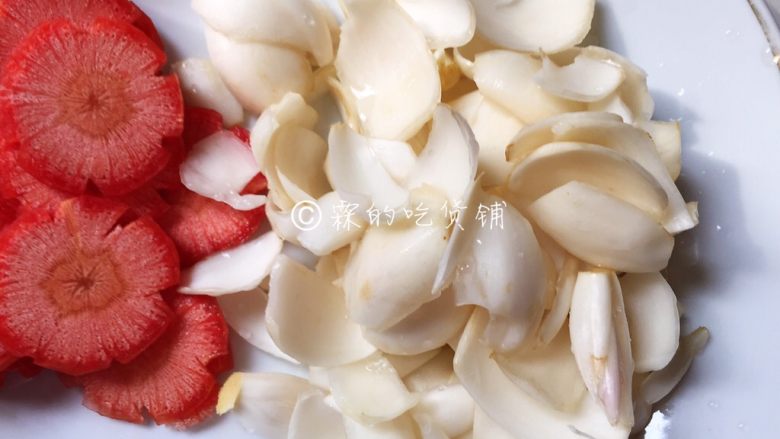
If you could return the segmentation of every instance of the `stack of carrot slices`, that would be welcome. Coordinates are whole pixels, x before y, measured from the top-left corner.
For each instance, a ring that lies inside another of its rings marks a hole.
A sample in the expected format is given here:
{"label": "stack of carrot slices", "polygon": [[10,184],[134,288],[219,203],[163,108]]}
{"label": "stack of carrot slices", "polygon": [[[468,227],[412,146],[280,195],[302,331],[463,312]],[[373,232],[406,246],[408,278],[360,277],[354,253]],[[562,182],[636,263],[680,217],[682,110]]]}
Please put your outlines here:
{"label": "stack of carrot slices", "polygon": [[[128,0],[5,0],[0,3],[0,267],[0,374],[14,369],[28,376],[40,367],[59,372],[66,384],[84,387],[84,405],[106,416],[141,423],[146,412],[155,422],[185,429],[213,414],[218,388],[217,375],[232,368],[227,326],[215,299],[203,296],[184,296],[176,292],[181,269],[208,255],[242,243],[256,232],[264,218],[263,208],[244,212],[186,190],[180,182],[179,167],[193,144],[224,128],[220,114],[207,109],[185,108],[177,77],[161,73],[167,59],[153,22]],[[259,174],[246,190],[256,194],[265,192],[264,178]],[[246,131],[234,128],[236,137],[246,137]]]}

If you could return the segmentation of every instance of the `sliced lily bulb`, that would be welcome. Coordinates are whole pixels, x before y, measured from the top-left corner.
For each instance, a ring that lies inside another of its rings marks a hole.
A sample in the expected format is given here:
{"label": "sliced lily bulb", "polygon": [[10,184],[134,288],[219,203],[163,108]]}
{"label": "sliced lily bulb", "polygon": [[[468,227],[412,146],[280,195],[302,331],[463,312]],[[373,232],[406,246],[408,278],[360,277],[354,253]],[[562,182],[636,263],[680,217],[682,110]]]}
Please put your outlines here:
{"label": "sliced lily bulb", "polygon": [[315,109],[309,106],[305,101],[302,96],[296,93],[288,93],[277,103],[266,109],[258,119],[251,132],[250,141],[255,158],[263,171],[268,174],[269,170],[266,164],[267,158],[273,137],[285,126],[296,126],[313,129],[318,119],[318,115]]}
{"label": "sliced lily bulb", "polygon": [[558,272],[558,277],[556,283],[556,293],[552,306],[544,316],[539,329],[538,337],[542,344],[548,344],[554,340],[563,327],[569,314],[573,291],[579,269],[579,261],[574,257],[567,255],[562,267]]}
{"label": "sliced lily bulb", "polygon": [[183,274],[179,291],[186,294],[199,294],[217,296],[256,289],[268,275],[275,260],[282,250],[282,240],[273,232],[269,232],[231,249],[214,254],[200,261],[194,265]]}
{"label": "sliced lily bulb", "polygon": [[496,45],[485,38],[479,32],[475,32],[473,38],[464,46],[453,48],[453,58],[464,76],[470,79],[474,79],[474,74],[473,69],[476,56],[481,53],[499,49]]}
{"label": "sliced lily bulb", "polygon": [[[515,438],[545,438],[578,439],[585,437],[604,439],[627,439],[630,431],[630,427],[610,424],[602,409],[587,395],[582,397],[579,404],[569,412],[556,410],[548,404],[542,402],[515,384],[503,371],[494,359],[494,351],[480,341],[489,318],[484,311],[477,310],[467,325],[456,352],[454,363],[455,372],[462,384],[473,398],[477,406],[505,432]],[[485,438],[494,439],[494,435]]]}
{"label": "sliced lily bulb", "polygon": [[645,401],[650,404],[655,404],[668,395],[681,380],[690,367],[694,358],[704,347],[709,339],[709,331],[705,328],[699,328],[681,339],[679,349],[671,361],[664,369],[653,372],[644,380],[640,394]]}
{"label": "sliced lily bulb", "polygon": [[[297,237],[300,245],[318,256],[325,256],[359,239],[367,228],[368,224],[350,203],[341,199],[338,193],[330,192],[316,201],[318,218],[310,219],[314,222],[310,226],[306,226]],[[292,214],[297,215],[298,211]]]}
{"label": "sliced lily bulb", "polygon": [[324,439],[346,439],[346,434],[342,416],[338,411],[327,404],[325,395],[320,390],[312,389],[301,394],[298,399],[293,410],[288,431],[287,439],[309,439],[313,438]]}
{"label": "sliced lily bulb", "polygon": [[518,350],[508,354],[500,354],[495,356],[495,360],[502,370],[517,386],[540,402],[546,404],[558,411],[569,412],[577,409],[581,403],[582,398],[586,396],[587,392],[574,357],[571,351],[571,343],[568,330],[563,330],[546,346],[542,345]]}
{"label": "sliced lily bulb", "polygon": [[401,7],[415,22],[422,31],[432,49],[440,49],[463,46],[471,40],[475,32],[476,20],[472,4],[467,0],[395,0]]}
{"label": "sliced lily bulb", "polygon": [[408,15],[392,0],[347,1],[347,18],[342,27],[341,39],[335,63],[346,100],[350,101],[359,118],[363,133],[370,137],[398,140],[406,140],[415,134],[430,118],[442,95],[437,66],[424,35]]}
{"label": "sliced lily bulb", "polygon": [[226,131],[221,131],[210,136],[195,144],[180,168],[181,181],[188,189],[205,197],[228,204],[235,209],[245,211],[255,209],[265,204],[267,198],[263,195],[241,195],[242,191],[251,180],[259,173],[260,169],[255,161],[251,152],[243,142],[230,132]]}
{"label": "sliced lily bulb", "polygon": [[359,362],[333,368],[328,372],[332,393],[338,406],[342,413],[363,424],[375,424],[390,421],[399,417],[417,403],[417,397],[410,393],[389,361],[381,355],[376,355]]}
{"label": "sliced lily bulb", "polygon": [[268,330],[275,343],[287,354],[299,361],[309,365],[327,367],[340,365],[363,359],[375,352],[375,348],[364,340],[359,327],[347,319],[343,293],[338,289],[312,271],[282,255],[272,270],[266,318]]}
{"label": "sliced lily bulb", "polygon": [[442,350],[438,348],[418,354],[412,355],[401,355],[385,354],[385,356],[395,369],[398,374],[402,379],[414,372],[437,356]]}
{"label": "sliced lily bulb", "polygon": [[558,188],[543,196],[529,206],[528,211],[535,223],[568,251],[579,258],[594,265],[627,272],[652,272],[661,270],[667,266],[674,244],[674,239],[655,221],[644,212],[630,204],[586,184],[574,181]]}
{"label": "sliced lily bulb", "polygon": [[620,282],[622,287],[632,344],[632,352],[637,374],[662,369],[670,362],[678,348],[680,333],[680,315],[678,310],[676,297],[672,289],[660,273],[648,273],[644,274],[628,274],[621,278]]}
{"label": "sliced lily bulb", "polygon": [[460,69],[452,56],[449,52],[443,49],[438,49],[434,51],[434,57],[437,64],[441,85],[443,92],[446,92],[454,88],[459,82],[462,76]]}
{"label": "sliced lily bulb", "polygon": [[477,90],[461,97],[451,103],[452,108],[456,111],[469,123],[479,147],[479,166],[478,173],[482,174],[482,184],[488,186],[496,186],[504,184],[511,170],[511,164],[506,161],[505,154],[506,148],[520,131],[523,125],[518,119],[496,104],[486,98]]}
{"label": "sliced lily bulb", "polygon": [[660,121],[649,121],[639,124],[640,127],[649,133],[668,172],[672,179],[675,180],[679,177],[681,170],[681,148],[682,142],[679,122],[673,121],[666,122]]}
{"label": "sliced lily bulb", "polygon": [[525,124],[531,124],[551,116],[563,113],[585,110],[584,104],[558,97],[544,91],[533,78],[542,66],[541,61],[529,55],[503,50],[495,50],[477,55],[473,67],[473,78],[481,92],[489,99],[503,107]]}
{"label": "sliced lily bulb", "polygon": [[617,94],[612,94],[602,100],[590,103],[588,106],[588,111],[603,112],[618,115],[624,123],[635,124],[634,116],[631,110],[624,100]]}
{"label": "sliced lily bulb", "polygon": [[190,106],[214,109],[221,114],[226,127],[243,123],[244,115],[242,106],[226,86],[213,64],[208,59],[187,59],[173,65],[173,70],[177,75],[181,84],[182,93],[186,104]]}
{"label": "sliced lily bulb", "polygon": [[364,329],[364,335],[369,342],[384,352],[399,355],[416,355],[446,345],[448,340],[461,331],[473,311],[472,307],[466,306],[457,306],[455,302],[455,294],[447,289],[439,298],[424,304],[417,310],[397,324],[385,330],[378,331],[369,329]]}
{"label": "sliced lily bulb", "polygon": [[521,161],[538,148],[548,143],[563,140],[558,137],[558,133],[565,132],[572,126],[579,126],[586,125],[591,122],[620,122],[621,118],[617,115],[605,112],[574,112],[554,116],[524,127],[512,141],[506,150],[506,157],[508,161],[516,163]]}
{"label": "sliced lily bulb", "polygon": [[250,141],[256,159],[268,180],[269,196],[282,212],[289,212],[297,203],[313,201],[330,191],[330,187],[322,167],[327,153],[327,145],[323,139],[313,131],[318,117],[316,112],[312,107],[308,106],[300,95],[291,93],[284,96],[281,102],[271,107],[261,115],[252,131]]}
{"label": "sliced lily bulb", "polygon": [[268,164],[273,166],[274,170],[269,173],[277,178],[269,178],[269,192],[273,194],[281,189],[293,204],[321,197],[331,189],[323,169],[328,147],[324,140],[312,130],[297,126],[289,126],[279,131],[274,138],[274,143],[271,151],[273,158]]}
{"label": "sliced lily bulb", "polygon": [[[484,337],[491,347],[503,351],[515,349],[536,329],[542,315],[547,284],[543,255],[530,224],[516,209],[500,198],[482,193],[474,199],[468,209],[463,213],[465,220],[462,224],[463,230],[456,229],[450,242],[451,254],[445,258],[456,262],[443,270],[455,268],[452,283],[458,305],[476,305],[484,308],[490,313],[490,322]],[[448,277],[440,274],[439,279]]]}
{"label": "sliced lily bulb", "polygon": [[595,144],[612,149],[635,161],[656,179],[667,194],[669,205],[663,223],[669,233],[674,234],[687,230],[695,226],[696,222],[689,211],[679,190],[676,186],[649,135],[643,130],[615,120],[610,120],[602,113],[580,113],[571,115],[563,115],[543,122],[536,126],[525,128],[507,151],[508,158],[513,161],[543,145],[552,141],[571,141]]}
{"label": "sliced lily bulb", "polygon": [[449,347],[441,349],[435,357],[404,378],[404,381],[410,391],[421,393],[427,392],[433,389],[444,387],[452,383],[454,379],[453,370],[453,352]]}
{"label": "sliced lily bulb", "polygon": [[333,46],[327,18],[313,0],[193,0],[192,7],[210,27],[238,41],[246,41],[293,48],[299,51],[311,53],[321,67],[329,64],[333,58]]}
{"label": "sliced lily bulb", "polygon": [[700,327],[688,335],[681,338],[678,349],[670,363],[660,370],[649,373],[644,376],[638,375],[638,389],[635,402],[635,432],[642,431],[649,421],[652,414],[652,406],[666,397],[675,389],[689,369],[694,359],[705,346],[709,339],[709,332],[706,328]]}
{"label": "sliced lily bulb", "polygon": [[[619,65],[625,76],[624,80],[619,88],[614,94],[625,106],[629,117],[623,119],[629,123],[636,123],[650,120],[653,114],[655,105],[647,85],[647,74],[639,67],[629,60],[614,52],[598,46],[588,46],[588,47],[572,49],[570,52],[593,59],[601,60],[612,64]],[[573,56],[569,54],[560,54],[567,57]],[[597,111],[597,108],[590,108]]]}
{"label": "sliced lily bulb", "polygon": [[416,423],[419,431],[421,439],[450,439],[450,438],[439,424],[437,424],[433,418],[425,414],[413,414],[412,417]]}
{"label": "sliced lily bulb", "polygon": [[[409,193],[407,189],[397,182],[385,167],[376,149],[371,147],[372,144],[380,144],[384,142],[360,135],[344,124],[337,124],[331,128],[328,141],[329,147],[325,167],[326,173],[334,189],[345,199],[349,199],[351,194],[363,196],[368,200],[368,204],[372,205],[381,210],[398,208],[406,204],[409,199]],[[401,154],[409,154],[408,150]],[[401,166],[409,166],[408,162]],[[399,160],[410,160],[407,158]]]}
{"label": "sliced lily bulb", "polygon": [[477,407],[474,414],[474,422],[472,439],[516,439],[516,437],[510,434],[488,416],[484,411]]}
{"label": "sliced lily bulb", "polygon": [[298,239],[297,238],[302,231],[298,224],[292,220],[292,212],[282,212],[281,209],[272,202],[268,202],[265,207],[266,209],[266,216],[272,229],[282,240],[295,244],[299,244]]}
{"label": "sliced lily bulb", "polygon": [[533,152],[515,168],[509,180],[508,187],[515,197],[519,206],[526,206],[545,194],[571,181],[577,181],[590,185],[631,204],[642,210],[658,221],[663,220],[668,204],[668,199],[666,193],[656,180],[643,168],[635,162],[613,150],[598,145],[570,142],[557,142],[545,145]]}
{"label": "sliced lily bulb", "polygon": [[238,372],[231,375],[220,390],[217,413],[222,414],[231,411],[237,415],[243,427],[251,433],[270,439],[287,439],[290,421],[299,396],[313,388],[305,379],[289,375],[274,373],[244,373]]}
{"label": "sliced lily bulb", "polygon": [[254,113],[261,113],[264,109],[280,100],[288,91],[306,95],[313,89],[313,75],[311,66],[303,53],[287,48],[259,43],[235,41],[205,25],[205,33],[210,59],[231,91],[246,109]]}
{"label": "sliced lily bulb", "polygon": [[531,52],[540,51],[551,53],[562,51],[580,43],[590,30],[595,7],[595,0],[564,0],[553,2],[542,0],[526,0],[519,2],[508,2],[497,0],[471,0],[476,12],[478,32],[500,46],[519,51]]}
{"label": "sliced lily bulb", "polygon": [[292,363],[299,363],[294,359],[280,350],[270,336],[266,325],[265,314],[268,299],[266,293],[259,288],[251,291],[225,295],[218,297],[220,308],[229,326],[245,340],[260,350],[276,357]]}
{"label": "sliced lily bulb", "polygon": [[623,425],[630,428],[633,424],[632,379],[634,368],[628,327],[620,284],[614,272],[579,272],[574,289],[570,317],[571,348],[586,386],[590,393],[604,409],[611,423]]}
{"label": "sliced lily bulb", "polygon": [[[418,226],[413,221],[411,225],[387,227],[372,227],[367,230],[347,265],[343,283],[346,295],[350,319],[365,327],[376,330],[384,330],[390,328],[410,315],[422,305],[439,297],[432,290],[439,263],[447,244],[448,233],[445,224],[432,222],[430,226]],[[431,208],[434,216],[437,208]]]}
{"label": "sliced lily bulb", "polygon": [[435,388],[422,394],[418,403],[413,410],[414,415],[426,415],[436,425],[440,426],[448,438],[453,438],[469,432],[473,427],[475,406],[474,401],[466,389],[459,382]]}
{"label": "sliced lily bulb", "polygon": [[611,94],[623,83],[625,76],[622,69],[619,65],[602,60],[595,59],[579,54],[570,65],[559,66],[547,56],[543,58],[542,67],[533,78],[545,91],[561,98],[582,102],[593,102],[605,99]]}
{"label": "sliced lily bulb", "polygon": [[347,435],[347,439],[418,439],[417,430],[413,419],[409,416],[404,415],[391,421],[372,425],[366,425],[354,420],[349,417],[344,418],[345,427]]}
{"label": "sliced lily bulb", "polygon": [[427,144],[419,156],[415,167],[408,179],[408,186],[414,188],[426,185],[436,188],[446,194],[451,206],[464,201],[465,192],[476,176],[478,161],[479,147],[467,122],[459,115],[444,105],[439,105],[434,114],[432,127]]}

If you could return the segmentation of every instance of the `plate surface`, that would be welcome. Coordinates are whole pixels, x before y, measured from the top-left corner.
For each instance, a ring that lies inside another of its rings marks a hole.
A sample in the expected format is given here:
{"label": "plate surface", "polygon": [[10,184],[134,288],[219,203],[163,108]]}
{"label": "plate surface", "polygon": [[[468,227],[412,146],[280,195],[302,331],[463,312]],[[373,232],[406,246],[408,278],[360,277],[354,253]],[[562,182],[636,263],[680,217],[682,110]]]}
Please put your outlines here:
{"label": "plate surface", "polygon": [[[599,0],[596,23],[588,42],[600,44],[629,57],[648,72],[650,88],[657,103],[656,119],[680,119],[683,128],[684,150],[683,176],[679,180],[686,198],[701,201],[701,227],[680,237],[668,275],[686,311],[685,328],[708,325],[714,337],[681,387],[655,417],[648,431],[647,439],[731,438],[777,438],[776,406],[780,388],[780,319],[776,316],[780,303],[780,204],[775,198],[780,187],[780,75],[748,1],[717,2],[717,7],[702,1],[657,0],[650,2],[635,0]],[[192,432],[182,433],[163,428],[129,425],[101,417],[81,407],[79,392],[62,388],[52,373],[28,382],[11,380],[0,392],[0,437],[20,439],[35,438],[82,439],[95,437],[128,438],[254,438],[243,430],[234,417],[220,418]],[[171,59],[206,56],[199,18],[189,8],[189,0],[136,0],[155,21],[167,43]],[[239,339],[234,339],[237,369],[302,372],[254,351]]]}

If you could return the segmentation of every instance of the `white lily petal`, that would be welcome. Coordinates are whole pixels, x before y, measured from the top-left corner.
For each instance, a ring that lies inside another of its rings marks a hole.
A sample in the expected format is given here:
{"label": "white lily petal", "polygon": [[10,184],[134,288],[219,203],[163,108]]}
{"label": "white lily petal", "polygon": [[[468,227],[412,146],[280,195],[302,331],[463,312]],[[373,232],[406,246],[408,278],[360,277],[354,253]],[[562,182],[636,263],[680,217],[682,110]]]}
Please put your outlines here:
{"label": "white lily petal", "polygon": [[429,185],[445,193],[452,204],[463,201],[465,192],[476,176],[478,161],[479,147],[467,122],[459,115],[444,105],[439,105],[434,113],[432,128],[426,146],[418,158],[417,163],[408,180],[408,187],[413,188]]}
{"label": "white lily petal", "polygon": [[601,409],[592,399],[586,396],[582,398],[579,405],[572,412],[560,412],[539,401],[514,384],[493,359],[493,351],[480,341],[488,320],[488,315],[479,309],[471,319],[458,346],[454,364],[456,373],[462,384],[470,393],[479,407],[495,422],[512,437],[521,438],[537,438],[580,439],[584,436],[602,439],[627,439],[630,431],[630,427],[611,425]]}
{"label": "white lily petal", "polygon": [[435,299],[438,295],[432,289],[439,262],[444,252],[448,235],[446,225],[434,224],[428,227],[417,226],[413,222],[411,226],[372,227],[367,230],[347,266],[344,278],[344,286],[350,318],[362,326],[378,330],[390,328],[411,314],[423,304]]}
{"label": "white lily petal", "polygon": [[329,149],[325,166],[326,173],[333,187],[345,199],[351,194],[358,194],[367,196],[376,208],[382,210],[386,208],[394,209],[406,204],[409,199],[409,192],[397,182],[384,166],[377,153],[369,145],[382,142],[373,140],[357,133],[344,124],[337,124],[331,128],[328,141]]}
{"label": "white lily petal", "polygon": [[287,439],[346,439],[346,434],[342,416],[338,411],[332,408],[326,403],[324,394],[319,390],[310,390],[300,395],[291,416]]}
{"label": "white lily petal", "polygon": [[620,116],[611,113],[597,112],[575,112],[573,113],[567,113],[551,117],[531,125],[524,127],[512,141],[506,151],[506,156],[508,161],[517,163],[523,160],[536,149],[546,144],[562,140],[557,137],[557,133],[564,132],[572,125],[584,125],[590,122],[608,121],[621,122]]}
{"label": "white lily petal", "polygon": [[466,189],[465,198],[460,206],[463,210],[459,212],[455,212],[455,220],[452,229],[451,235],[444,253],[440,261],[433,287],[433,292],[440,292],[451,285],[461,262],[462,255],[467,253],[473,244],[473,238],[474,230],[467,230],[466,225],[472,224],[472,216],[477,215],[473,208],[483,195],[480,185],[480,180],[479,178]]}
{"label": "white lily petal", "polygon": [[397,418],[415,405],[418,399],[409,392],[390,362],[381,355],[376,355],[362,361],[330,369],[328,373],[330,381],[332,393],[338,406],[344,414],[361,423],[370,425],[390,421]]}
{"label": "white lily petal", "polygon": [[449,385],[432,389],[422,394],[417,405],[413,410],[414,415],[422,414],[426,415],[446,433],[446,437],[456,437],[466,433],[473,428],[475,406],[474,401],[466,389],[459,382]]}
{"label": "white lily petal", "polygon": [[341,39],[335,63],[346,100],[351,101],[358,115],[364,134],[373,137],[396,140],[406,140],[419,130],[430,118],[442,95],[437,66],[423,34],[408,15],[392,0],[349,1],[347,18],[342,28]]}
{"label": "white lily petal", "polygon": [[625,75],[619,65],[605,61],[592,58],[582,55],[578,55],[571,64],[559,66],[547,56],[543,58],[542,68],[534,77],[537,83],[547,92],[562,98],[582,102],[595,102],[605,98],[616,90],[624,81]]}
{"label": "white lily petal", "polygon": [[[326,142],[317,134],[310,129],[298,126],[288,126],[279,130],[274,137],[270,153],[274,155],[272,161],[267,164],[273,164],[278,183],[276,179],[269,177],[269,191],[284,190],[291,201],[295,203],[319,198],[331,190],[323,168],[328,149]],[[273,176],[274,171],[268,173]]]}
{"label": "white lily petal", "polygon": [[587,391],[583,382],[576,362],[571,352],[571,344],[568,330],[563,330],[547,345],[538,346],[519,350],[508,354],[500,354],[495,356],[495,361],[512,381],[527,394],[558,411],[569,412],[576,410]]}
{"label": "white lily petal", "polygon": [[[455,438],[453,439],[474,439],[473,431],[469,431],[469,432]],[[494,439],[496,439],[495,437]]]}
{"label": "white lily petal", "polygon": [[564,115],[545,121],[534,127],[528,127],[515,139],[514,146],[507,151],[511,160],[515,160],[524,152],[529,152],[551,141],[574,141],[600,145],[614,150],[635,161],[651,174],[666,192],[669,200],[669,207],[664,220],[664,226],[670,233],[675,234],[690,229],[696,225],[679,190],[670,176],[650,136],[644,131],[627,124],[613,120],[609,120],[603,115],[581,113],[573,115]]}
{"label": "white lily petal", "polygon": [[485,38],[479,32],[475,32],[473,38],[464,46],[454,48],[453,53],[453,58],[464,76],[470,79],[474,79],[474,74],[473,69],[476,56],[481,53],[499,49],[496,45]]}
{"label": "white lily petal", "polygon": [[429,351],[413,355],[399,355],[385,354],[385,357],[388,359],[402,379],[414,372],[437,356],[441,351],[441,349],[434,349]]}
{"label": "white lily petal", "polygon": [[579,269],[579,261],[575,258],[567,255],[564,263],[558,274],[558,278],[556,284],[556,293],[552,308],[547,313],[544,317],[539,330],[539,340],[544,344],[548,344],[553,341],[564,325],[569,314],[573,290]]}
{"label": "white lily petal", "polygon": [[[482,194],[476,198],[463,214],[466,219],[462,225],[464,229],[452,237],[454,247],[458,247],[458,254],[455,258],[457,267],[452,285],[458,305],[473,304],[487,309],[491,318],[485,337],[493,348],[504,351],[518,347],[536,328],[542,315],[547,284],[543,255],[530,224],[516,209],[498,197]],[[492,211],[500,221],[495,222]]]}
{"label": "white lily petal", "polygon": [[640,127],[649,133],[668,172],[672,179],[675,180],[679,177],[681,170],[681,150],[682,142],[679,122],[675,121],[664,122],[662,121],[647,121],[639,124]]}
{"label": "white lily petal", "polygon": [[542,68],[541,61],[529,55],[503,50],[495,50],[477,55],[475,60],[473,69],[474,79],[479,89],[486,97],[504,108],[526,124],[534,123],[548,117],[563,113],[580,111],[584,110],[584,104],[560,98],[544,91],[534,80],[534,75]]}
{"label": "white lily petal", "polygon": [[186,294],[200,294],[216,296],[252,290],[258,287],[270,272],[275,259],[280,254],[283,241],[273,232],[269,232],[263,235],[238,246],[212,255],[200,261],[183,273],[179,291]]}
{"label": "white lily petal", "polygon": [[229,88],[245,109],[255,113],[261,113],[264,109],[281,100],[286,93],[291,92],[307,95],[313,88],[313,75],[311,66],[302,53],[287,48],[258,43],[235,41],[205,25],[205,33],[210,59]]}
{"label": "white lily petal", "polygon": [[632,380],[634,368],[623,297],[618,280],[614,272],[579,272],[574,289],[570,317],[571,348],[586,386],[591,394],[604,409],[611,423],[622,425],[629,428],[633,426]]}
{"label": "white lily petal", "polygon": [[193,0],[192,7],[204,20],[209,26],[236,40],[290,47],[300,51],[312,53],[320,66],[328,65],[333,60],[333,47],[327,18],[312,0]]}
{"label": "white lily petal", "polygon": [[371,425],[365,425],[348,417],[344,417],[345,426],[348,439],[418,439],[415,425],[410,416],[403,416],[392,421]]}
{"label": "white lily petal", "polygon": [[668,205],[668,199],[666,193],[652,175],[634,161],[613,150],[598,145],[570,142],[555,142],[542,146],[532,153],[514,169],[508,183],[508,187],[515,197],[514,201],[520,206],[526,206],[545,194],[571,181],[576,181],[587,184],[629,203],[646,212],[659,222],[663,219]]}
{"label": "white lily petal", "polygon": [[631,110],[622,98],[617,94],[612,94],[602,100],[590,103],[588,106],[588,111],[603,112],[619,115],[622,121],[628,124],[635,124],[635,119]]}
{"label": "white lily petal", "polygon": [[513,50],[530,52],[541,51],[549,53],[558,52],[580,44],[590,30],[595,7],[595,0],[560,0],[553,2],[545,0],[504,1],[499,0],[472,0],[477,16],[477,28],[480,33],[497,44]]}
{"label": "white lily petal", "polygon": [[284,213],[272,202],[268,202],[265,207],[266,209],[266,215],[273,230],[279,237],[285,241],[290,242],[295,244],[299,244],[297,237],[301,233],[301,229],[292,221],[291,212]]}
{"label": "white lily petal", "polygon": [[660,401],[672,391],[680,381],[687,371],[696,355],[703,349],[709,339],[709,331],[705,328],[699,328],[688,335],[683,337],[680,342],[680,347],[672,360],[664,369],[652,373],[644,380],[640,394],[643,399],[650,404],[654,404]]}
{"label": "white lily petal", "polygon": [[438,49],[434,51],[434,57],[436,61],[440,80],[442,89],[445,93],[454,88],[459,83],[462,76],[460,68],[452,56],[444,49]]}
{"label": "white lily petal", "polygon": [[453,380],[453,352],[450,348],[445,347],[432,359],[409,375],[403,379],[410,391],[421,393],[427,392],[434,389],[449,385]]}
{"label": "white lily petal", "polygon": [[648,273],[646,274],[627,274],[620,279],[624,297],[632,343],[632,352],[637,373],[647,372],[662,369],[670,362],[678,348],[680,335],[680,315],[678,310],[676,297],[672,289],[660,273]]}
{"label": "white lily petal", "polygon": [[195,59],[191,58],[175,63],[172,67],[179,79],[185,103],[190,106],[214,109],[221,114],[225,125],[231,126],[243,123],[244,113],[242,106],[228,89],[218,72],[210,61],[206,59]]}
{"label": "white lily petal", "polygon": [[579,258],[594,265],[627,272],[651,272],[660,270],[667,266],[674,244],[674,239],[656,222],[645,213],[634,206],[585,184],[574,181],[560,187],[545,195],[529,206],[528,210],[535,223],[568,251]]}
{"label": "white lily petal", "polygon": [[280,359],[297,364],[296,360],[280,350],[271,337],[266,326],[265,313],[268,299],[266,293],[260,289],[233,294],[229,294],[218,297],[218,301],[226,321],[231,328],[244,339],[257,348]]}
{"label": "white lily petal", "polygon": [[309,365],[329,367],[348,363],[365,358],[375,352],[375,348],[363,339],[359,326],[348,320],[342,292],[312,271],[284,256],[280,256],[271,273],[269,300],[266,315],[268,330],[277,345],[286,353],[301,362]]}
{"label": "white lily petal", "polygon": [[460,307],[456,305],[454,293],[450,290],[445,290],[439,298],[424,304],[420,308],[398,323],[385,330],[378,330],[364,329],[364,336],[369,342],[384,352],[399,355],[415,355],[444,346],[450,338],[459,333],[465,325],[473,310],[470,306]]}
{"label": "white lily petal", "polygon": [[319,219],[312,227],[302,231],[297,237],[302,246],[316,255],[325,256],[359,239],[368,227],[367,222],[355,212],[351,212],[351,207],[346,201],[341,199],[337,192],[330,192],[316,201],[316,205],[319,213]]}
{"label": "white lily petal", "polygon": [[289,93],[284,95],[281,101],[267,108],[260,116],[252,129],[250,141],[255,158],[265,174],[270,172],[265,164],[271,143],[275,134],[284,126],[299,126],[304,128],[313,129],[318,119],[318,115],[314,108],[307,105],[303,97],[296,93]]}
{"label": "white lily petal", "polygon": [[510,434],[488,416],[484,411],[478,407],[475,411],[474,418],[473,436],[472,439],[516,439],[516,437]]}
{"label": "white lily petal", "polygon": [[205,197],[228,204],[235,209],[245,211],[255,209],[265,204],[267,198],[262,195],[241,195],[241,191],[260,171],[250,151],[244,143],[229,131],[221,131],[210,136],[195,144],[180,168],[181,181],[188,189]]}
{"label": "white lily petal", "polygon": [[429,415],[415,413],[412,416],[416,423],[419,431],[421,439],[450,439],[442,427],[438,424]]}
{"label": "white lily petal", "polygon": [[478,173],[482,174],[482,184],[488,186],[496,186],[504,184],[511,170],[511,164],[507,162],[505,155],[506,148],[524,126],[518,119],[491,101],[487,99],[478,91],[474,91],[457,99],[451,103],[452,108],[456,111],[469,123],[479,147],[479,169]]}
{"label": "white lily petal", "polygon": [[439,49],[463,46],[471,40],[474,34],[476,26],[476,18],[471,3],[467,0],[396,0],[403,10],[414,20],[425,36],[431,49]]}
{"label": "white lily petal", "polygon": [[378,159],[385,169],[396,182],[404,185],[413,170],[417,161],[417,157],[411,146],[407,142],[394,141],[379,139],[368,139],[367,145]]}
{"label": "white lily petal", "polygon": [[653,410],[653,406],[671,393],[686,374],[694,359],[704,347],[709,339],[709,331],[705,328],[701,327],[680,339],[679,348],[671,362],[661,370],[652,372],[643,377],[638,375],[635,380],[640,380],[635,401],[635,432],[643,431],[650,420]]}
{"label": "white lily petal", "polygon": [[[589,58],[601,60],[620,66],[625,75],[625,79],[615,94],[625,106],[627,112],[631,117],[625,122],[641,122],[651,120],[655,106],[647,85],[647,74],[639,67],[629,60],[614,52],[598,46],[588,46],[588,47],[572,49],[571,53],[576,53]],[[598,112],[598,107],[590,109]],[[573,56],[569,54],[561,54],[565,56]]]}
{"label": "white lily petal", "polygon": [[287,439],[289,425],[297,400],[301,394],[312,389],[311,385],[305,380],[291,375],[272,373],[233,373],[221,389],[217,409],[219,415],[231,410],[237,415],[243,427],[249,432],[268,439]]}

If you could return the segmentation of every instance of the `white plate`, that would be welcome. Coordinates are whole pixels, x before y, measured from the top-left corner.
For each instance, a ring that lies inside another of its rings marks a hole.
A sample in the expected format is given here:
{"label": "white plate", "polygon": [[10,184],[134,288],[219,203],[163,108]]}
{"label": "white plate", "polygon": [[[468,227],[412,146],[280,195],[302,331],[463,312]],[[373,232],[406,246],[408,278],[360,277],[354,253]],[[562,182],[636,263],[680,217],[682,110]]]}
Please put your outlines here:
{"label": "white plate", "polygon": [[[702,226],[678,239],[678,248],[668,274],[687,311],[685,326],[689,329],[701,324],[709,326],[714,337],[681,387],[656,417],[646,438],[778,438],[776,403],[780,394],[780,326],[777,311],[780,306],[780,204],[776,199],[780,186],[780,76],[757,20],[748,1],[715,2],[668,0],[599,0],[596,33],[590,39],[627,56],[647,70],[650,86],[657,103],[656,119],[681,119],[684,139],[683,190],[687,198],[700,200]],[[126,438],[175,438],[179,437],[234,438],[255,437],[243,432],[236,419],[229,416],[187,433],[146,426],[135,426],[103,418],[81,407],[78,391],[63,389],[53,374],[47,374],[28,382],[13,381],[0,391],[0,438],[36,438],[81,439],[97,437]],[[206,55],[198,18],[190,11],[187,0],[138,0],[139,5],[155,20],[168,45],[171,59]],[[244,342],[234,340],[238,370],[289,370],[284,364],[249,350]]]}

